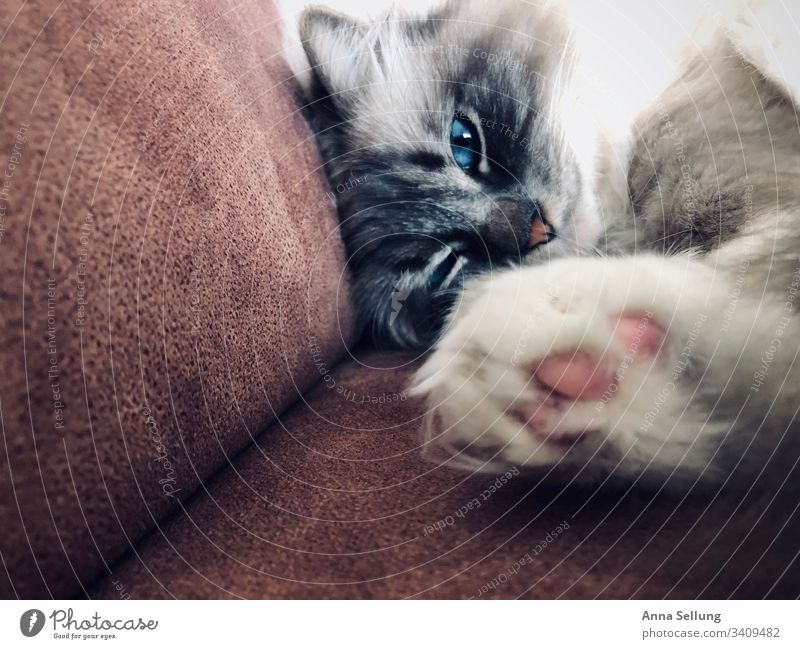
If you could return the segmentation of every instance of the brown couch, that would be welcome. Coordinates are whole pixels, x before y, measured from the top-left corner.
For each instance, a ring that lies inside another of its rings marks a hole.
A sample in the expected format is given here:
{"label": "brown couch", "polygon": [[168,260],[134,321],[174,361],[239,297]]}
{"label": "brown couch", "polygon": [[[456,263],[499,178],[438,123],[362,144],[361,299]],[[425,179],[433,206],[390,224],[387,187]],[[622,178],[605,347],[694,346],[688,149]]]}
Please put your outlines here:
{"label": "brown couch", "polygon": [[784,511],[760,511],[754,520],[744,520],[735,501],[692,495],[685,499],[635,492],[565,491],[537,486],[514,472],[500,478],[460,474],[422,461],[419,451],[420,406],[403,391],[417,358],[356,348],[344,254],[315,147],[294,99],[294,85],[281,57],[278,15],[268,0],[135,0],[125,2],[8,0],[0,5],[2,96],[0,130],[0,412],[4,445],[0,470],[0,593],[5,597],[710,597],[798,596],[795,520]]}

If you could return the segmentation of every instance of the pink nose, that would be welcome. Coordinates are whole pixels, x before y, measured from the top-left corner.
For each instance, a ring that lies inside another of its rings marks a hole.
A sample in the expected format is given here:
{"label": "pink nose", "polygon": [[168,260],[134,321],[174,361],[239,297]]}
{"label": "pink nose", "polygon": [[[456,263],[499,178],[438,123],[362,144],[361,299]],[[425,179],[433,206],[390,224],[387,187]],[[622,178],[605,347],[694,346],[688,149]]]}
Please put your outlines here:
{"label": "pink nose", "polygon": [[541,244],[546,243],[552,238],[554,232],[550,225],[541,218],[535,218],[532,226],[529,243],[531,248]]}

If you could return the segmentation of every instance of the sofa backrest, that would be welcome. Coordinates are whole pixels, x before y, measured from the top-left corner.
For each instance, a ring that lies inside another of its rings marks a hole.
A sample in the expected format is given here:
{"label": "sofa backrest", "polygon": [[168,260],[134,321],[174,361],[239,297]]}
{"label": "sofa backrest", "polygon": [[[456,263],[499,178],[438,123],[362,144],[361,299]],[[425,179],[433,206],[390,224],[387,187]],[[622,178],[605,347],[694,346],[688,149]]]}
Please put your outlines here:
{"label": "sofa backrest", "polygon": [[69,596],[94,577],[176,507],[326,371],[353,337],[343,250],[312,138],[295,104],[290,73],[282,60],[278,16],[270,0],[135,0],[127,2],[2,2],[0,91],[0,408],[4,441],[0,474],[1,554],[0,595],[27,597]]}

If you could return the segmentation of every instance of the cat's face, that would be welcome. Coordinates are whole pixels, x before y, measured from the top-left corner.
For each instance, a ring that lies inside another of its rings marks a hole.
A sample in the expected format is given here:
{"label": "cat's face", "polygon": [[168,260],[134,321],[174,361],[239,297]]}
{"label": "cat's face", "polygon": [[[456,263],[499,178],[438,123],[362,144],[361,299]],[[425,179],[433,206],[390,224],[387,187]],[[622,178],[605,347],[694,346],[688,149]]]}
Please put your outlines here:
{"label": "cat's face", "polygon": [[574,59],[564,21],[555,13],[521,3],[452,2],[424,19],[393,14],[380,23],[362,24],[322,9],[310,9],[301,18],[301,34],[312,71],[307,86],[308,108],[336,199],[353,279],[353,298],[364,326],[377,342],[416,348],[432,342],[467,278],[518,263],[529,263],[571,253],[593,242],[599,229],[592,174],[594,147],[591,128],[572,91]]}

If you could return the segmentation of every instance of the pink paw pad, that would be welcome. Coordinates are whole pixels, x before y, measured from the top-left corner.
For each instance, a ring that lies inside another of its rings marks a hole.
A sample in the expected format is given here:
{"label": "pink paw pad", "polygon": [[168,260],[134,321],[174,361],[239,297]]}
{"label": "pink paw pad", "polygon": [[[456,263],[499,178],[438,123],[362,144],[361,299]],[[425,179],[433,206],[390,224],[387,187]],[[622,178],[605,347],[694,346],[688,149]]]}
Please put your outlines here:
{"label": "pink paw pad", "polygon": [[[617,379],[618,368],[609,359],[578,350],[578,351],[555,354],[544,359],[534,370],[534,376],[540,383],[557,395],[576,401],[592,401],[601,399]],[[663,344],[666,332],[647,314],[623,314],[611,321],[615,336],[624,344],[634,362],[637,358],[655,356]]]}

